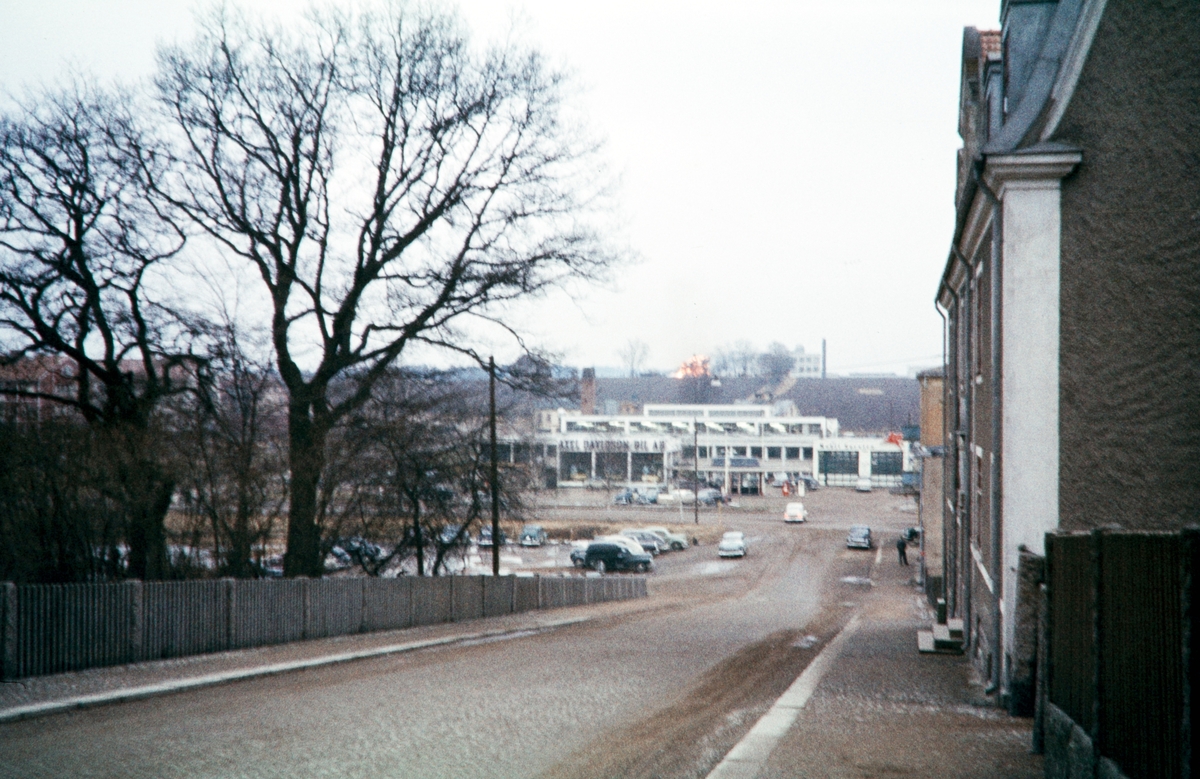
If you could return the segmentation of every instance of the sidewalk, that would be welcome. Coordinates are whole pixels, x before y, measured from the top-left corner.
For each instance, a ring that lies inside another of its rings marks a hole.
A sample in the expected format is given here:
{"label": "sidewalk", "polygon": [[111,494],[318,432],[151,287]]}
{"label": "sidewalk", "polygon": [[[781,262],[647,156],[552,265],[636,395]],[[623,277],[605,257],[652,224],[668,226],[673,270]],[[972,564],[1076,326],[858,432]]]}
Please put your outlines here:
{"label": "sidewalk", "polygon": [[1042,757],[1030,754],[1032,720],[1010,717],[987,698],[966,656],[917,653],[917,630],[928,628],[934,617],[924,598],[908,579],[916,569],[899,565],[886,547],[881,562],[872,567],[873,586],[862,602],[856,617],[712,773],[712,779],[768,779],[800,777],[956,777],[968,779],[1043,777]]}
{"label": "sidewalk", "polygon": [[266,676],[375,656],[420,650],[460,643],[501,640],[652,607],[645,598],[568,608],[525,612],[507,616],[345,636],[117,666],[0,682],[0,723],[48,715],[67,710],[116,703],[261,676]]}

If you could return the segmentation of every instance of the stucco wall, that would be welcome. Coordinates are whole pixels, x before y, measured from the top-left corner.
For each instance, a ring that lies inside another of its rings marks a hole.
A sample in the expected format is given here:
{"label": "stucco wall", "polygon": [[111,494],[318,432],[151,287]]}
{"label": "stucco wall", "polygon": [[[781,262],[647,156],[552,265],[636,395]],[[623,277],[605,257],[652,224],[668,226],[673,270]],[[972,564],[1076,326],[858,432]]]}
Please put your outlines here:
{"label": "stucco wall", "polygon": [[1200,130],[1200,4],[1193,2],[1150,2],[1146,0],[1110,0],[1072,101],[1053,139],[1081,146],[1084,159],[1077,172],[1062,183],[1061,342],[1061,454],[1060,493],[1061,527],[1072,530],[1116,522],[1127,528],[1166,528],[1200,520]]}

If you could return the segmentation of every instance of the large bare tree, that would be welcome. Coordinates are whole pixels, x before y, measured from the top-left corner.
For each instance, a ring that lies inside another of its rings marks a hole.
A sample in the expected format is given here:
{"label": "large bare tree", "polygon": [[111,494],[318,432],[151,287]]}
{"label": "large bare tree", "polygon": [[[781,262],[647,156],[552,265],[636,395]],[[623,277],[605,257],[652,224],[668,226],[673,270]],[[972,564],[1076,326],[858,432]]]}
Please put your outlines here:
{"label": "large bare tree", "polygon": [[1,391],[32,401],[47,401],[74,409],[98,434],[97,443],[107,451],[99,458],[110,471],[106,488],[125,511],[129,574],[138,578],[161,579],[166,573],[164,521],[174,490],[174,479],[156,452],[155,412],[164,398],[178,391],[191,374],[188,330],[153,291],[156,270],[183,247],[183,234],[147,194],[161,162],[135,121],[131,100],[80,82],[66,88],[32,93],[0,117],[0,349],[11,373],[29,380],[6,385]]}
{"label": "large bare tree", "polygon": [[162,50],[157,95],[180,133],[179,168],[161,187],[225,253],[245,260],[261,280],[278,371],[288,395],[290,499],[286,574],[320,575],[321,564],[317,503],[328,435],[338,421],[365,403],[385,370],[417,343],[472,352],[465,334],[482,322],[503,330],[504,305],[570,278],[596,276],[612,258],[586,224],[595,161],[562,110],[564,80],[535,53],[511,44],[478,52],[450,16],[390,10],[353,16],[332,11],[312,15],[298,29],[284,30],[214,11],[190,46]]}

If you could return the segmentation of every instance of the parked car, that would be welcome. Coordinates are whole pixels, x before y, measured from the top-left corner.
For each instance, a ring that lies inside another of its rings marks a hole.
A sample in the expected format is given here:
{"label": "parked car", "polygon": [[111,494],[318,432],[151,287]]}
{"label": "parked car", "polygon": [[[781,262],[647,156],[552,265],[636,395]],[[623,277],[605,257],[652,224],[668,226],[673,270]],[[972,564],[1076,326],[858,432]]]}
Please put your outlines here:
{"label": "parked car", "polygon": [[[623,545],[633,553],[638,554],[653,554],[636,540],[627,536],[621,535],[606,535],[596,537],[593,541],[603,541]],[[587,548],[585,543],[584,548]]]}
{"label": "parked car", "polygon": [[615,494],[612,501],[614,505],[631,505],[635,503],[635,493],[630,489],[626,488]]}
{"label": "parked car", "polygon": [[547,542],[547,533],[541,526],[535,525],[525,525],[522,529],[518,541],[521,546],[532,547],[541,546]]}
{"label": "parked car", "polygon": [[722,492],[719,489],[707,488],[700,490],[697,494],[697,498],[701,504],[711,506],[724,501]]}
{"label": "parked car", "polygon": [[873,546],[872,534],[870,528],[864,525],[854,525],[850,529],[847,539],[847,548],[871,549]]}
{"label": "parked car", "polygon": [[676,488],[673,493],[659,494],[659,501],[670,499],[669,500],[678,502],[685,505],[689,505],[695,501],[696,495],[693,490],[686,488]]}
{"label": "parked car", "polygon": [[744,557],[747,553],[747,548],[744,533],[737,531],[725,532],[720,541],[718,547],[718,553],[719,557]]}
{"label": "parked car", "polygon": [[819,482],[812,475],[806,474],[799,474],[799,482],[802,483],[807,491],[814,491],[820,488]]}
{"label": "parked car", "polygon": [[641,572],[647,572],[653,567],[653,561],[650,555],[630,552],[627,547],[619,544],[607,542],[594,542],[589,544],[584,554],[584,567],[591,568],[602,574],[607,571],[630,570]]}
{"label": "parked car", "polygon": [[859,477],[855,484],[855,490],[859,492],[872,492],[872,483],[870,477]]}
{"label": "parked car", "polygon": [[649,488],[640,488],[634,491],[634,501],[640,505],[648,505],[657,504],[659,495],[659,490],[656,486]]}
{"label": "parked car", "polygon": [[[377,564],[386,557],[383,548],[359,536],[337,540],[330,549],[329,557],[336,561],[337,565],[343,567],[351,565]],[[327,558],[326,562],[328,568],[329,559]]]}
{"label": "parked car", "polygon": [[[478,545],[481,547],[492,547],[492,529],[489,527],[485,527],[480,530],[478,537]],[[499,530],[499,542],[501,546],[507,544],[508,540],[505,531]]]}
{"label": "parked car", "polygon": [[665,549],[669,548],[664,541],[654,534],[647,531],[639,530],[621,530],[620,535],[626,536],[635,540],[649,553],[656,556]]}
{"label": "parked car", "polygon": [[801,523],[806,521],[807,513],[803,503],[799,502],[791,502],[786,505],[783,517],[784,522],[791,523]]}
{"label": "parked car", "polygon": [[667,528],[660,526],[651,526],[643,529],[661,537],[666,541],[670,549],[676,551],[685,549],[689,543],[687,537],[681,534],[670,532]]}

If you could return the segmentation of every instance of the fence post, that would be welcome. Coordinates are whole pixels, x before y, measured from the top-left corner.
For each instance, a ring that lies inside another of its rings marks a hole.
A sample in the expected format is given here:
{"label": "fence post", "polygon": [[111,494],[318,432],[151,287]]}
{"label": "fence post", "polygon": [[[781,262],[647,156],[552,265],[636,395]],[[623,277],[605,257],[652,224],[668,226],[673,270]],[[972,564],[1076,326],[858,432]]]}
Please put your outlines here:
{"label": "fence post", "polygon": [[226,617],[225,634],[225,650],[229,651],[236,647],[236,618],[235,613],[237,606],[237,599],[235,587],[236,580],[229,578],[223,579]]}
{"label": "fence post", "polygon": [[1049,600],[1047,583],[1050,555],[1050,549],[1047,543],[1046,553],[1046,575],[1044,580],[1039,586],[1039,604],[1036,642],[1034,719],[1031,750],[1033,754],[1044,754],[1045,744],[1044,728],[1045,718],[1045,706],[1049,687],[1048,672],[1049,652],[1047,646],[1049,634]]}
{"label": "fence post", "polygon": [[1192,751],[1193,731],[1191,718],[1193,697],[1197,688],[1193,675],[1198,671],[1196,662],[1200,660],[1192,655],[1192,642],[1196,634],[1195,625],[1196,614],[1195,607],[1197,580],[1197,567],[1200,563],[1200,528],[1189,527],[1182,530],[1180,555],[1181,567],[1181,636],[1182,640],[1181,655],[1183,686],[1183,708],[1181,720],[1181,751],[1180,760],[1182,777],[1192,777]]}
{"label": "fence post", "polygon": [[1093,773],[1099,764],[1101,753],[1101,738],[1104,736],[1100,720],[1102,711],[1101,698],[1103,693],[1101,668],[1102,646],[1102,613],[1103,609],[1102,596],[1102,548],[1104,537],[1104,528],[1096,528],[1090,532],[1090,548],[1092,624],[1092,654],[1091,660],[1092,700],[1091,704],[1092,716],[1092,726],[1089,735],[1092,742],[1092,758],[1091,765]]}
{"label": "fence post", "polygon": [[144,654],[147,625],[145,619],[143,582],[139,580],[134,580],[126,583],[131,590],[129,601],[130,612],[128,616],[129,622],[129,662],[139,662],[145,659]]}
{"label": "fence post", "polygon": [[367,632],[367,610],[369,582],[375,580],[371,577],[364,577],[362,580],[362,588],[360,598],[360,618],[357,633]]}
{"label": "fence post", "polygon": [[0,604],[0,679],[8,680],[17,678],[17,637],[18,619],[17,610],[18,606],[16,585],[12,582],[3,582]]}
{"label": "fence post", "polygon": [[311,580],[306,577],[299,579],[302,583],[302,619],[301,638],[306,639],[310,638],[310,622],[312,618],[312,603]]}

